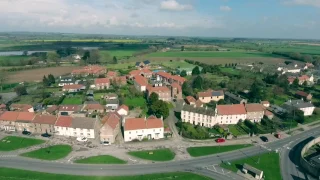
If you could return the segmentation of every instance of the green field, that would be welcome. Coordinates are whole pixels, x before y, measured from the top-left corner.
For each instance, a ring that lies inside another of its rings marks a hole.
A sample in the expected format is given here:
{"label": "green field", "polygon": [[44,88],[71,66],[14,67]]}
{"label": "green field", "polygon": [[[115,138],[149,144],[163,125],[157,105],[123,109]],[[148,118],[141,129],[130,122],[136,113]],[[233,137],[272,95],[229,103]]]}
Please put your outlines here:
{"label": "green field", "polygon": [[[20,61],[21,60],[25,60],[31,58],[28,56],[0,56],[0,65],[19,65]],[[5,62],[6,60],[6,64]]]}
{"label": "green field", "polygon": [[29,40],[25,40],[25,42],[48,42],[48,43],[65,41],[72,42],[106,42],[123,43],[137,43],[141,42],[141,40],[127,39],[72,39],[66,38],[68,39],[43,39]]}
{"label": "green field", "polygon": [[26,148],[32,146],[41,144],[45,142],[44,140],[36,139],[27,138],[12,136],[8,136],[0,140],[0,151],[11,151],[23,148]]}
{"label": "green field", "polygon": [[175,52],[158,52],[147,55],[147,57],[205,57],[224,58],[231,58],[250,57],[278,57],[276,56],[268,53],[248,52],[231,52],[233,51],[227,52],[218,52],[198,51],[192,51],[194,52],[189,51],[181,52],[182,51],[179,51]]}
{"label": "green field", "polygon": [[[230,170],[234,172],[236,172],[240,169],[241,169],[243,164],[245,163],[250,165],[260,170],[264,171],[265,179],[266,180],[280,180],[282,179],[280,171],[280,165],[279,154],[273,152],[271,153],[267,153],[257,156],[250,157],[245,159],[238,160],[231,162],[231,165],[223,164],[221,164],[222,167]],[[257,163],[259,158],[260,156],[260,161],[261,162]]]}
{"label": "green field", "polygon": [[126,164],[127,162],[123,160],[117,158],[109,155],[102,155],[100,156],[94,156],[82,159],[76,160],[75,163],[88,164]]}
{"label": "green field", "polygon": [[72,147],[68,145],[53,145],[55,146],[51,146],[44,148],[43,148],[33,151],[21,154],[21,156],[38,159],[47,160],[56,160],[61,159],[65,157],[72,151]]}
{"label": "green field", "polygon": [[157,64],[170,68],[174,69],[179,68],[194,68],[195,66],[195,65],[190,64],[184,61],[172,60],[172,62],[170,61],[166,61],[152,62],[152,64]]}
{"label": "green field", "polygon": [[237,145],[219,146],[209,146],[195,147],[191,147],[187,148],[188,153],[193,157],[196,157],[210,155],[215,154],[232,151],[248,147],[252,146],[248,144],[243,144],[245,145]]}
{"label": "green field", "polygon": [[174,159],[175,155],[176,154],[169,149],[157,149],[159,150],[155,150],[137,151],[132,151],[128,153],[129,155],[137,157],[143,159],[155,161],[169,161]]}
{"label": "green field", "polygon": [[135,63],[133,62],[120,62],[122,61],[118,62],[118,64],[109,64],[105,67],[107,67],[107,69],[116,70],[127,70],[129,66],[134,67],[135,65]]}
{"label": "green field", "polygon": [[56,174],[43,173],[39,172],[30,171],[14,169],[6,168],[0,168],[0,179],[3,180],[55,180],[59,179],[64,180],[80,180],[78,179],[85,180],[168,180],[172,179],[179,180],[207,180],[212,179],[206,177],[195,174],[184,172],[163,173],[155,174],[140,175],[132,176],[117,176],[119,177],[111,176],[78,176],[74,175]]}
{"label": "green field", "polygon": [[136,108],[137,107],[143,108],[146,107],[146,101],[143,97],[140,97],[136,98],[126,98],[124,104],[128,105],[126,106],[131,106]]}
{"label": "green field", "polygon": [[82,97],[67,97],[63,100],[62,104],[65,105],[81,105],[82,103]]}

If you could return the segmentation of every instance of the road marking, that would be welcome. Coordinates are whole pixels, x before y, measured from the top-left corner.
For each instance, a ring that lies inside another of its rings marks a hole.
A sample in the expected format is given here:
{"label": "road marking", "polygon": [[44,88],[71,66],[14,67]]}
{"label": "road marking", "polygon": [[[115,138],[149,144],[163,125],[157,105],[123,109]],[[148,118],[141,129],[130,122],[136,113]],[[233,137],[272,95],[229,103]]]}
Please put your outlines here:
{"label": "road marking", "polygon": [[68,162],[70,162],[73,157],[73,155],[69,160],[68,158]]}
{"label": "road marking", "polygon": [[138,161],[130,158],[128,159],[134,162]]}

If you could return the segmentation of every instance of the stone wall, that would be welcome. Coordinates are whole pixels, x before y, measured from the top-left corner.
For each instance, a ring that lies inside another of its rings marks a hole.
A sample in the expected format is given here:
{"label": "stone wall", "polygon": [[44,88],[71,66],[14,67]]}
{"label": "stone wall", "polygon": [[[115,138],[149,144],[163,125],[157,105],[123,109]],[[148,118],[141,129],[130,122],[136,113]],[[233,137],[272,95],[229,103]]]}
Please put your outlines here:
{"label": "stone wall", "polygon": [[308,151],[309,148],[318,143],[320,143],[320,137],[318,137],[309,142],[302,148],[301,153],[300,159],[300,163],[305,170],[312,175],[320,179],[320,167],[316,167],[316,166],[310,163],[304,158],[304,154]]}

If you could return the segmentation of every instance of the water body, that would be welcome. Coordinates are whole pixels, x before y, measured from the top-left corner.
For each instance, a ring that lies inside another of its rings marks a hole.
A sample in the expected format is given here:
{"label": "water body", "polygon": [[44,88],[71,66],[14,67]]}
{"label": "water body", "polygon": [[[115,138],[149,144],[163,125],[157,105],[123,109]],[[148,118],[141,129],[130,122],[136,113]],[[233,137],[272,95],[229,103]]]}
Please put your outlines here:
{"label": "water body", "polygon": [[[4,52],[0,52],[0,56],[18,56],[23,55],[23,52],[25,51],[6,51]],[[32,53],[39,52],[50,52],[48,51],[28,51],[28,55],[31,55]]]}

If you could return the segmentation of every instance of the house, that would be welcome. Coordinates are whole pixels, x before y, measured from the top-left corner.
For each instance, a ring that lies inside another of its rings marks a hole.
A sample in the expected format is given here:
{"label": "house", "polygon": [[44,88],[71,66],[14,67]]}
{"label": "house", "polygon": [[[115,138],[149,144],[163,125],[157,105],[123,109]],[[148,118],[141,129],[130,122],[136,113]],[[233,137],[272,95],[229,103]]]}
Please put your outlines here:
{"label": "house", "polygon": [[141,69],[146,68],[150,66],[150,61],[148,60],[147,60],[140,62],[136,62],[135,66],[138,68],[143,68]]}
{"label": "house", "polygon": [[261,104],[265,107],[270,107],[270,102],[268,101],[261,101]]}
{"label": "house", "polygon": [[312,115],[315,108],[315,106],[310,102],[306,102],[302,100],[290,100],[285,103],[284,102],[283,108],[290,112],[294,110],[299,110],[303,111],[305,117],[306,116],[310,116]]}
{"label": "house", "polygon": [[218,124],[236,124],[240,121],[238,120],[242,120],[244,121],[247,117],[247,113],[244,104],[240,103],[242,104],[223,105],[217,105],[215,112],[216,114],[216,119]]}
{"label": "house", "polygon": [[206,127],[211,128],[217,123],[216,120],[215,113],[214,109],[201,107],[197,107],[193,105],[190,105],[184,104],[181,111],[181,118],[182,122],[190,123],[190,124],[203,126]]}
{"label": "house", "polygon": [[151,80],[151,85],[154,87],[163,86],[163,85],[162,81],[158,81],[155,79],[156,80]]}
{"label": "house", "polygon": [[136,70],[130,71],[128,76],[130,80],[131,79],[134,78],[134,77],[139,75],[149,79],[150,78],[152,77],[153,73],[153,72],[148,69],[139,69],[141,70]]}
{"label": "house", "polygon": [[0,129],[2,129],[6,131],[13,131],[17,130],[15,128],[15,122],[19,114],[19,112],[9,111],[7,111],[2,114],[1,113],[0,120]]}
{"label": "house", "polygon": [[314,68],[314,65],[311,63],[307,63],[304,65],[308,68]]}
{"label": "house", "polygon": [[81,111],[82,107],[81,109],[82,105],[60,105],[58,110],[58,114],[61,115],[67,116],[73,114],[75,112]]}
{"label": "house", "polygon": [[109,113],[103,117],[101,122],[102,126],[100,128],[100,141],[102,142],[106,141],[110,143],[114,143],[116,139],[116,138],[120,132],[121,120],[122,117],[117,113],[113,112]]}
{"label": "house", "polygon": [[57,120],[54,126],[55,131],[55,135],[63,136],[67,136],[72,137],[73,135],[73,131],[71,131],[73,117],[69,116],[59,116],[57,119]]}
{"label": "house", "polygon": [[74,137],[84,137],[89,139],[93,139],[96,138],[96,133],[98,133],[98,129],[100,128],[100,124],[98,120],[98,116],[95,118],[91,118],[77,117],[73,117],[72,122],[71,128],[70,129],[73,134]]}
{"label": "house", "polygon": [[312,100],[312,94],[311,93],[307,93],[302,91],[297,91],[295,94],[296,97],[300,99],[303,98],[304,100],[308,100],[308,101]]}
{"label": "house", "polygon": [[147,79],[146,79],[143,77],[139,75],[135,76],[134,75],[134,79],[133,82],[134,80],[134,85],[137,90],[141,92],[142,92],[146,91],[148,83]]}
{"label": "house", "polygon": [[117,109],[117,113],[122,116],[127,116],[129,113],[129,107],[123,104],[124,105],[122,105]]}
{"label": "house", "polygon": [[11,104],[10,109],[10,111],[26,112],[34,112],[34,110],[33,106],[32,106],[28,104]]}
{"label": "house", "polygon": [[152,87],[150,84],[148,87],[147,85],[147,91],[148,97],[153,93],[154,93],[158,94],[159,98],[159,100],[167,101],[171,101],[171,93],[170,89],[165,86]]}
{"label": "house", "polygon": [[177,99],[175,100],[179,99],[182,99],[182,87],[177,83],[172,83],[171,86],[171,95],[172,99]]}
{"label": "house", "polygon": [[109,99],[111,100],[107,100],[106,107],[106,112],[113,112],[118,109],[119,105],[119,100],[117,99]]}
{"label": "house", "polygon": [[56,122],[57,118],[56,116],[50,115],[36,115],[33,121],[32,121],[34,128],[34,133],[41,134],[45,133],[50,134],[54,133],[55,131],[54,126]]}
{"label": "house", "polygon": [[82,107],[82,111],[88,112],[89,114],[94,113],[100,113],[100,114],[104,113],[105,109],[101,104],[85,104],[83,108]]}
{"label": "house", "polygon": [[59,106],[55,105],[50,105],[52,106],[48,106],[46,110],[45,109],[44,114],[47,114],[56,115],[59,109]]}
{"label": "house", "polygon": [[81,69],[77,69],[72,71],[71,74],[73,76],[83,76],[85,77],[89,75],[96,76],[97,76],[101,75],[106,74],[106,68],[102,66],[94,65],[88,65],[90,66],[86,66]]}
{"label": "house", "polygon": [[120,76],[118,77],[114,77],[111,82],[113,85],[122,86],[126,85],[127,84],[127,80],[126,76]]}
{"label": "house", "polygon": [[160,139],[164,137],[164,124],[162,119],[159,119],[153,116],[151,116],[147,118],[129,118],[124,121],[124,140],[125,142],[129,142],[134,140],[138,140],[140,141],[144,139],[149,139],[147,140],[156,139]]}
{"label": "house", "polygon": [[117,77],[117,72],[113,71],[108,71],[107,74],[107,78],[112,79],[116,77]]}
{"label": "house", "polygon": [[261,104],[255,103],[251,103],[253,104],[247,104],[246,103],[245,108],[247,112],[247,116],[246,120],[247,119],[253,122],[260,122],[263,117],[265,113],[265,107]]}
{"label": "house", "polygon": [[34,131],[33,121],[36,115],[32,112],[19,112],[19,114],[15,122],[15,127],[16,131],[20,132],[27,131],[33,133]]}
{"label": "house", "polygon": [[247,100],[243,98],[242,99],[240,95],[238,96],[229,92],[225,92],[225,100],[231,102],[229,103],[240,104],[246,104],[247,102]]}
{"label": "house", "polygon": [[64,85],[62,89],[62,91],[71,93],[76,92],[78,92],[85,89],[85,86],[81,84],[75,84],[71,85]]}
{"label": "house", "polygon": [[58,86],[61,87],[62,87],[66,85],[71,85],[75,84],[75,79],[74,81],[73,77],[67,77],[69,76],[64,77],[60,76],[58,83]]}
{"label": "house", "polygon": [[177,75],[173,75],[172,77],[171,75],[170,82],[171,83],[178,83],[181,87],[183,84],[186,80],[185,78]]}
{"label": "house", "polygon": [[204,92],[199,92],[197,96],[200,101],[204,103],[208,103],[212,101],[218,102],[219,100],[223,100],[224,98],[224,92],[222,90],[218,91],[209,90]]}
{"label": "house", "polygon": [[185,100],[187,104],[192,105],[194,105],[196,101],[196,99],[192,96],[187,96]]}
{"label": "house", "polygon": [[304,75],[300,76],[289,76],[288,78],[289,84],[292,84],[293,83],[295,79],[299,79],[298,80],[299,85],[301,85],[305,82],[307,82],[307,84],[313,84],[314,82],[314,77],[312,74],[310,77],[307,75]]}
{"label": "house", "polygon": [[156,75],[156,79],[157,81],[161,81],[165,84],[170,84],[170,80],[172,75],[166,72],[164,72],[160,71],[162,72],[157,72]]}
{"label": "house", "polygon": [[81,56],[77,54],[76,54],[72,56],[74,57],[73,58],[76,60],[81,60]]}
{"label": "house", "polygon": [[109,78],[96,78],[94,84],[95,89],[99,90],[102,89],[109,89],[110,85],[110,81]]}

